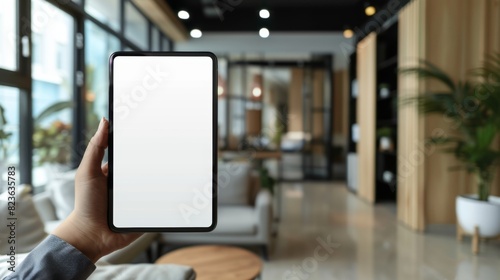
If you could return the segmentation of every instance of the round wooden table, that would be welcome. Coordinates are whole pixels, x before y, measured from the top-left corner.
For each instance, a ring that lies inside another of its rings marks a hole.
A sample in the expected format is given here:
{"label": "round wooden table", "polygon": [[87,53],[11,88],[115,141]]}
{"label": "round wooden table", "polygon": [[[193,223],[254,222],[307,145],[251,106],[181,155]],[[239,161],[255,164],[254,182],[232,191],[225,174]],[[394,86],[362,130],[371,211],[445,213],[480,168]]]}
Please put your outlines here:
{"label": "round wooden table", "polygon": [[248,280],[253,279],[260,275],[262,267],[262,262],[260,258],[253,253],[240,248],[230,246],[208,245],[194,246],[179,249],[168,253],[159,258],[155,263],[158,264],[176,264],[189,266],[193,268],[197,275],[196,279],[201,280],[214,280],[212,279],[223,280],[227,279],[234,280]]}

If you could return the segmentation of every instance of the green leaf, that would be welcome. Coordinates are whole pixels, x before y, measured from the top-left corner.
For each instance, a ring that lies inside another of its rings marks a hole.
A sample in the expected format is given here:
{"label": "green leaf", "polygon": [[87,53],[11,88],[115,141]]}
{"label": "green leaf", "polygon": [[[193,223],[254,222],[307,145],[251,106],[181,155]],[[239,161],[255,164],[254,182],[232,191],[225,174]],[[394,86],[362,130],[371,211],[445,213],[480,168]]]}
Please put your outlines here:
{"label": "green leaf", "polygon": [[477,127],[476,130],[476,144],[478,149],[486,149],[490,147],[492,142],[495,137],[497,132],[497,128],[495,124],[491,123],[481,127]]}
{"label": "green leaf", "polygon": [[[444,91],[425,91],[416,96],[400,100],[400,105],[415,105],[421,114],[438,114],[451,121],[448,126],[453,137],[446,137],[428,138],[426,143],[443,146],[440,152],[450,153],[463,163],[462,167],[454,167],[450,169],[464,168],[469,172],[477,174],[483,177],[491,177],[493,171],[492,166],[500,163],[500,150],[491,148],[500,130],[500,53],[488,55],[482,67],[473,70],[471,74],[480,79],[459,81],[455,83],[451,77],[434,65],[425,61],[421,61],[418,67],[401,69],[399,73],[416,75],[420,78],[435,80],[445,85],[448,89]],[[488,196],[487,186],[480,186],[480,193],[483,198]]]}
{"label": "green leaf", "polygon": [[455,84],[452,78],[443,71],[433,64],[429,62],[424,60],[420,60],[420,66],[416,67],[403,68],[399,70],[400,73],[405,74],[416,74],[420,78],[433,79],[438,81],[442,83],[447,86],[451,90],[455,90]]}

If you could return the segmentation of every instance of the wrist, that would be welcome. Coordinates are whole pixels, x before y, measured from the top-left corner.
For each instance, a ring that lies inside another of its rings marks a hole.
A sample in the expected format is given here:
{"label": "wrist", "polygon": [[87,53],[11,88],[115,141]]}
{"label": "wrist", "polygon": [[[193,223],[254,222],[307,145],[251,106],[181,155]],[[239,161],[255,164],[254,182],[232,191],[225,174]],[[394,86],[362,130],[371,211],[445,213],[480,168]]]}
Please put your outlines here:
{"label": "wrist", "polygon": [[92,231],[85,230],[85,226],[80,225],[74,221],[72,213],[68,218],[63,221],[52,233],[54,235],[65,241],[74,247],[81,252],[94,263],[99,259],[102,255],[99,243],[99,239],[95,236],[91,236],[90,233]]}

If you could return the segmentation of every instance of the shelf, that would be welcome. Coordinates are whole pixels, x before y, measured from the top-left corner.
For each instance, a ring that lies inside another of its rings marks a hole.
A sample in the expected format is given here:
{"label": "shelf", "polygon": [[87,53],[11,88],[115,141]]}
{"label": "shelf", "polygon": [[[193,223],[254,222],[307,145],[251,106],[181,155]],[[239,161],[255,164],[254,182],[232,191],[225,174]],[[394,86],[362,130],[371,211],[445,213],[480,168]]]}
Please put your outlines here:
{"label": "shelf", "polygon": [[380,119],[382,120],[377,120],[377,127],[388,126],[397,126],[397,119]]}
{"label": "shelf", "polygon": [[305,142],[312,145],[323,144],[327,141],[325,139],[321,138],[312,138],[310,141],[307,141]]}
{"label": "shelf", "polygon": [[392,66],[396,66],[398,61],[398,59],[397,55],[395,55],[385,60],[378,64],[377,69],[379,70],[383,70],[387,68]]}
{"label": "shelf", "polygon": [[377,154],[385,156],[397,156],[397,152],[393,151],[377,151]]}

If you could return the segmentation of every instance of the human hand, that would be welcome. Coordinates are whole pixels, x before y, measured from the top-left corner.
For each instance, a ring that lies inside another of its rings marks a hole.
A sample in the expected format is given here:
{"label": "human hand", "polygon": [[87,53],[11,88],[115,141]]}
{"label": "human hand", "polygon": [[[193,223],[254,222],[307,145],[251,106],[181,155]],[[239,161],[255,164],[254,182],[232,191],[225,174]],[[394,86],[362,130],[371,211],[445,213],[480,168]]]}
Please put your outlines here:
{"label": "human hand", "polygon": [[101,257],[126,246],[139,237],[142,234],[132,233],[121,234],[113,232],[109,229],[107,221],[107,207],[108,203],[107,194],[107,184],[108,164],[101,166],[105,150],[108,145],[108,132],[109,122],[103,118],[100,123],[97,131],[90,141],[76,175],[75,182],[75,207],[72,213],[52,233],[72,245],[83,253],[91,260],[95,262]]}

